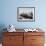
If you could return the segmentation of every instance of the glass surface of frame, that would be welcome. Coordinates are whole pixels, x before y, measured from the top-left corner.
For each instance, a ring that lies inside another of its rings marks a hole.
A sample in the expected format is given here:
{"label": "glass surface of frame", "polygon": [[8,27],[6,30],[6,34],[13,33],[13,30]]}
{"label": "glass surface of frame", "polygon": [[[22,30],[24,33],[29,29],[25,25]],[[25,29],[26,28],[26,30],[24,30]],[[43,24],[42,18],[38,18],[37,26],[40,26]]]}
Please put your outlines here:
{"label": "glass surface of frame", "polygon": [[22,22],[34,22],[35,20],[35,7],[18,7],[17,10],[17,21]]}

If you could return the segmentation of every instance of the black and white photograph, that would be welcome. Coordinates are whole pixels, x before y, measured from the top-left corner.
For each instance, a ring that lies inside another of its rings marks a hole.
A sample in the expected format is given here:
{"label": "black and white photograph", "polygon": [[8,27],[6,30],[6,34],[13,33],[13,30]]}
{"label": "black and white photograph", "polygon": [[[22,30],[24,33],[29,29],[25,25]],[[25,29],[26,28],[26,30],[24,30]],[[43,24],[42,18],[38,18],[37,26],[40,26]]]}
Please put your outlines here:
{"label": "black and white photograph", "polygon": [[17,20],[21,22],[23,21],[25,22],[28,21],[26,22],[30,21],[28,22],[34,22],[35,20],[35,7],[18,7],[17,10]]}

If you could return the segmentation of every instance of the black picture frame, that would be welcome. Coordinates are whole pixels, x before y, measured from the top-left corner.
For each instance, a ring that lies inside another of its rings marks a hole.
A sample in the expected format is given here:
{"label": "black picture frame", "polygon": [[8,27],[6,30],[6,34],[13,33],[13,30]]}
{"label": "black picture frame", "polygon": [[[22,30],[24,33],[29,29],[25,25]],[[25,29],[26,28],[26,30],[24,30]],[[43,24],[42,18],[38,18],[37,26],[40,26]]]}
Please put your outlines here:
{"label": "black picture frame", "polygon": [[35,7],[17,7],[17,21],[20,22],[34,22],[35,20]]}

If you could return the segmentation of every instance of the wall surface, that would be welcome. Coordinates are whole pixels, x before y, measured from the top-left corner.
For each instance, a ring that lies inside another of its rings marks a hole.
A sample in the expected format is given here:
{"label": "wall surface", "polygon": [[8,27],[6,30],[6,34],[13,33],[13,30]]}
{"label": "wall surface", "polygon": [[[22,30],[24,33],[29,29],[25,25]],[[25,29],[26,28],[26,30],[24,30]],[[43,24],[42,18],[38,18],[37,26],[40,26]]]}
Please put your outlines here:
{"label": "wall surface", "polygon": [[[35,28],[39,27],[42,28],[46,28],[46,7],[45,3],[46,5],[46,0],[0,0],[0,26],[2,30],[2,26],[3,28],[9,26],[7,25],[12,24],[17,28],[23,29],[24,28]],[[23,6],[28,7],[35,7],[35,22],[18,22],[17,19],[17,7],[25,7]],[[1,30],[0,29],[0,31],[1,31]]]}

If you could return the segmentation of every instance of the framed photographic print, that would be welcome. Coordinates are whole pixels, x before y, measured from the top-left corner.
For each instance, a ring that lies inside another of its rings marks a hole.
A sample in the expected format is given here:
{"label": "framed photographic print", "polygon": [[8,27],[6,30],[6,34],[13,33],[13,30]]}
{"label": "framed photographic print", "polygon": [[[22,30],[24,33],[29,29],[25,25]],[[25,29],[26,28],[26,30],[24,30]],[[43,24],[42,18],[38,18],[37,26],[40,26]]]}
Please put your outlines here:
{"label": "framed photographic print", "polygon": [[20,22],[34,22],[35,20],[35,7],[18,7],[17,10],[17,20]]}

